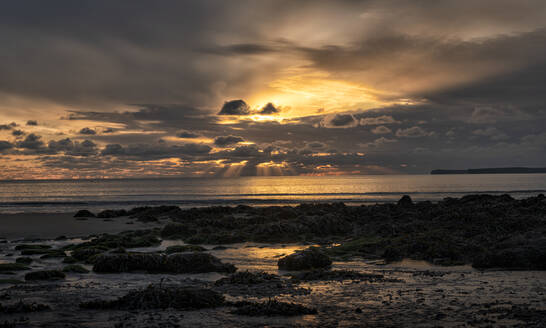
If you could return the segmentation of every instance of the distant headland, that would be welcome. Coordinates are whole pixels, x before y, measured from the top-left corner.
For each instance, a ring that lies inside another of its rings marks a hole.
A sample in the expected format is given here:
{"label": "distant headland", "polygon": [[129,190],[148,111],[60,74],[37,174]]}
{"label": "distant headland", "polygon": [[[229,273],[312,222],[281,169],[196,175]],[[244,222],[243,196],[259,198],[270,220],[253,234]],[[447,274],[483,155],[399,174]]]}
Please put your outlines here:
{"label": "distant headland", "polygon": [[546,168],[538,168],[516,167],[506,167],[504,168],[480,168],[476,169],[456,170],[439,169],[433,170],[429,173],[434,175],[437,174],[518,174],[541,173],[546,173]]}

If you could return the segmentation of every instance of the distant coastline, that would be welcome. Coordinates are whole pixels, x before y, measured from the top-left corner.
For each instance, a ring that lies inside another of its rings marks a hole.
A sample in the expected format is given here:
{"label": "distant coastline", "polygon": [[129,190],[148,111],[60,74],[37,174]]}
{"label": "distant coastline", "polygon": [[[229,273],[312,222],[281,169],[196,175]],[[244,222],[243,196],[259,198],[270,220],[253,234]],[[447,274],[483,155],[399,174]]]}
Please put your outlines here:
{"label": "distant coastline", "polygon": [[480,168],[476,169],[456,170],[440,169],[433,170],[429,173],[433,175],[442,174],[521,174],[542,173],[546,173],[546,168],[538,168],[516,167],[506,167],[504,168]]}

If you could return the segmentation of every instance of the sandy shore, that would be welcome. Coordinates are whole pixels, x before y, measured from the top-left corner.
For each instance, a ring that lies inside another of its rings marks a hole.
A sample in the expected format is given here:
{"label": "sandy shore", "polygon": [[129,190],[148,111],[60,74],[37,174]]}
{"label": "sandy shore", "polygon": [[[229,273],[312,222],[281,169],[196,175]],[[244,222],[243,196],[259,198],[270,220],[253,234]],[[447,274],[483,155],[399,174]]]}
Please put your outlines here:
{"label": "sandy shore", "polygon": [[[74,213],[24,213],[20,214],[0,214],[0,238],[13,239],[52,239],[62,235],[73,237],[86,236],[91,234],[104,233],[117,233],[122,231],[146,228],[153,226],[153,224],[145,224],[126,217],[117,218],[105,221],[104,219],[96,218],[90,218],[86,220],[78,219],[74,218]],[[133,224],[128,224],[128,222],[133,222]]]}

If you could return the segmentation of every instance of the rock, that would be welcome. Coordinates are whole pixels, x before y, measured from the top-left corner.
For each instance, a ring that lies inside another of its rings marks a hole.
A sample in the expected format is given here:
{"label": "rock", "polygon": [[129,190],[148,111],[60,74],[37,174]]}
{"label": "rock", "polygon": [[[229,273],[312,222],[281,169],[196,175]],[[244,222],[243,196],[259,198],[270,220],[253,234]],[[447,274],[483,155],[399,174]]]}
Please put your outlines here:
{"label": "rock", "polygon": [[104,251],[121,247],[125,248],[148,247],[160,245],[161,241],[157,237],[157,230],[138,230],[136,231],[129,231],[120,233],[115,235],[107,234],[103,234],[97,237],[95,237],[90,241],[74,245],[69,245],[64,249],[74,251],[80,249],[93,248]]}
{"label": "rock", "polygon": [[16,271],[20,271],[29,270],[31,269],[24,264],[20,263],[0,263],[0,273],[7,272]]}
{"label": "rock", "polygon": [[265,272],[253,272],[246,271],[242,272],[239,272],[232,274],[227,277],[219,279],[215,282],[215,286],[221,286],[227,284],[234,284],[251,285],[264,283],[271,282],[279,282],[281,281],[279,276],[273,274],[269,274]]}
{"label": "rock", "polygon": [[76,259],[71,256],[68,256],[63,259],[62,263],[68,264],[72,264],[78,262]]}
{"label": "rock", "polygon": [[491,250],[477,256],[473,261],[472,266],[479,269],[496,268],[528,270],[546,270],[546,239],[542,243],[538,243],[527,245],[522,245]]}
{"label": "rock", "polygon": [[22,284],[25,282],[17,279],[0,279],[0,285],[5,284],[11,284],[15,285]]}
{"label": "rock", "polygon": [[307,271],[291,275],[291,279],[298,281],[313,281],[317,280],[326,281],[331,281],[335,280],[339,281],[348,280],[352,280],[374,282],[398,282],[401,280],[393,279],[386,279],[382,274],[377,274],[363,273],[351,270],[334,270],[314,269],[316,270]]}
{"label": "rock", "polygon": [[36,271],[28,273],[24,276],[26,281],[47,280],[61,280],[65,278],[66,276],[62,271],[56,270],[45,270],[41,271]]}
{"label": "rock", "polygon": [[232,304],[232,305],[238,308],[230,313],[249,316],[291,316],[311,314],[317,314],[317,309],[309,308],[299,304],[282,302],[275,300],[269,300],[261,303],[250,302],[246,301],[236,302]]}
{"label": "rock", "polygon": [[74,249],[76,250],[72,251],[71,256],[72,257],[78,261],[87,261],[91,258],[97,255],[104,253],[107,249],[104,247],[97,247],[91,246],[93,247]]}
{"label": "rock", "polygon": [[178,253],[191,252],[199,252],[206,251],[207,249],[201,246],[195,245],[177,245],[173,246],[170,246],[166,248],[165,253],[168,254]]}
{"label": "rock", "polygon": [[76,218],[82,218],[97,217],[93,213],[87,210],[80,210],[73,216]]}
{"label": "rock", "polygon": [[322,268],[330,266],[332,262],[328,256],[321,251],[315,247],[311,247],[302,251],[298,251],[293,254],[284,257],[278,260],[278,265],[279,269],[284,270],[304,270],[316,268]]}
{"label": "rock", "polygon": [[161,237],[167,239],[181,239],[192,234],[194,231],[191,230],[186,224],[174,223],[167,223],[169,224],[165,225],[161,232]]}
{"label": "rock", "polygon": [[150,215],[141,215],[137,217],[137,221],[145,223],[156,222],[157,222],[160,220],[154,216]]}
{"label": "rock", "polygon": [[52,248],[52,247],[48,245],[32,244],[20,244],[15,247],[15,250],[47,250]]}
{"label": "rock", "polygon": [[38,249],[25,249],[21,251],[21,255],[26,255],[24,256],[33,255],[39,255],[54,254],[58,254],[59,252],[59,250],[44,249],[40,249],[36,248]]}
{"label": "rock", "polygon": [[49,250],[49,251],[41,256],[40,259],[57,258],[62,258],[66,257],[66,253],[64,251],[60,250]]}
{"label": "rock", "polygon": [[27,265],[32,263],[33,259],[28,257],[20,257],[16,259],[16,263],[24,264]]}
{"label": "rock", "polygon": [[409,195],[405,195],[398,201],[397,205],[403,207],[409,207],[413,205],[413,202],[410,196]]}
{"label": "rock", "polygon": [[151,253],[130,253],[128,254],[106,255],[98,256],[93,267],[93,271],[100,273],[113,273],[143,271],[149,273],[194,273],[217,272],[235,272],[236,268],[231,264],[222,263],[218,258],[206,253],[178,253],[170,255],[166,255]]}
{"label": "rock", "polygon": [[129,215],[127,211],[123,209],[118,209],[120,210],[104,210],[98,213],[97,216],[99,218],[115,218]]}
{"label": "rock", "polygon": [[186,310],[218,307],[224,305],[224,297],[220,294],[209,289],[181,287],[177,286],[149,285],[146,289],[142,290],[133,291],[116,300],[97,300],[80,304],[80,307],[86,309],[110,309],[133,310],[164,309],[170,308],[178,310]]}
{"label": "rock", "polygon": [[50,310],[50,308],[48,305],[36,303],[25,303],[22,301],[18,301],[20,302],[10,305],[4,305],[0,304],[0,313],[8,314],[19,313],[26,313],[37,312],[41,311]]}

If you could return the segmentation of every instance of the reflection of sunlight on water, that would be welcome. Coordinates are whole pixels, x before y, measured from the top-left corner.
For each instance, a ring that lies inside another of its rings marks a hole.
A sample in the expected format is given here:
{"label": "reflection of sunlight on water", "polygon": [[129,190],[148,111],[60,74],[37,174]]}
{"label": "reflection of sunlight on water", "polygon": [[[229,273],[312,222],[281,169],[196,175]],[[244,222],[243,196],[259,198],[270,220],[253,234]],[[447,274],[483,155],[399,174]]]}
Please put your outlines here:
{"label": "reflection of sunlight on water", "polygon": [[[274,273],[278,273],[277,262],[280,257],[291,254],[295,251],[305,249],[311,245],[297,245],[293,244],[289,245],[274,244],[252,243],[248,242],[234,244],[224,245],[228,249],[218,250],[214,250],[213,248],[220,245],[201,245],[208,249],[207,252],[219,258],[224,262],[228,262],[233,264],[237,267],[239,271],[250,270],[258,271],[259,270]],[[179,245],[186,245],[182,240],[163,240],[159,246],[155,247],[137,248],[131,249],[131,251],[146,252],[160,251],[165,249],[170,246]]]}
{"label": "reflection of sunlight on water", "polygon": [[423,270],[432,269],[439,271],[448,271],[471,270],[476,270],[469,265],[450,266],[446,266],[434,265],[429,262],[421,260],[403,259],[404,260],[389,263],[385,267],[394,268],[404,268],[419,269]]}

